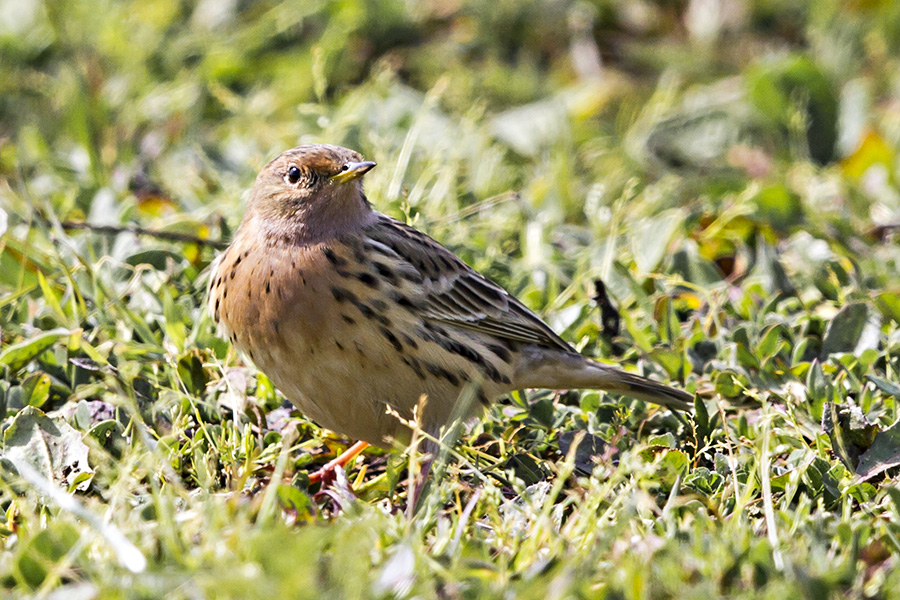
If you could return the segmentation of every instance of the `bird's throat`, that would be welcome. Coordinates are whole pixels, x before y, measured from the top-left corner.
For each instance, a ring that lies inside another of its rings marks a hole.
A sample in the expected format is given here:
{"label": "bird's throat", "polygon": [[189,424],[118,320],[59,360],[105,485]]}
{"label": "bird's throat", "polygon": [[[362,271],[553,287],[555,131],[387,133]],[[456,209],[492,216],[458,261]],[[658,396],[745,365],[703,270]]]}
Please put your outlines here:
{"label": "bird's throat", "polygon": [[346,233],[366,226],[375,220],[376,216],[369,203],[357,185],[337,185],[335,189],[303,202],[283,202],[278,205],[271,203],[258,205],[248,212],[237,235],[254,232],[261,236],[263,244],[282,246],[286,245],[307,246],[342,237]]}

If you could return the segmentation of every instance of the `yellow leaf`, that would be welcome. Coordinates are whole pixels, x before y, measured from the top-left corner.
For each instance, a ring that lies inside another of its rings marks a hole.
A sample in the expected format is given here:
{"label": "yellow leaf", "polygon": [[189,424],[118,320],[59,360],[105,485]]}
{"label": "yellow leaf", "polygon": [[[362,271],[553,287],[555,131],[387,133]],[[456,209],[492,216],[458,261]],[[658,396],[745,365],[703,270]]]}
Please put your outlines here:
{"label": "yellow leaf", "polygon": [[171,214],[176,211],[176,204],[170,199],[163,196],[154,194],[143,197],[138,201],[138,210],[143,214],[148,216],[159,217]]}
{"label": "yellow leaf", "polygon": [[894,162],[894,152],[876,132],[870,130],[865,133],[857,149],[843,161],[842,166],[845,175],[851,178],[858,179],[874,164],[883,164],[891,170]]}

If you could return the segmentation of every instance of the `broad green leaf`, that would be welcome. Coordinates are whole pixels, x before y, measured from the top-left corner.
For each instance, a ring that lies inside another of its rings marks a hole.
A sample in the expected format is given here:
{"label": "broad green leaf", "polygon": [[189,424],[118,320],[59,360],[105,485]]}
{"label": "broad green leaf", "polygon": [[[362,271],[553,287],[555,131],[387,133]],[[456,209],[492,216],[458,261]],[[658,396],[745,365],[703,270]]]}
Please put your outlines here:
{"label": "broad green leaf", "polygon": [[667,433],[663,435],[652,436],[648,441],[648,445],[653,446],[661,446],[667,448],[677,448],[677,441],[672,433]]}
{"label": "broad green leaf", "polygon": [[896,323],[900,323],[900,295],[888,292],[884,292],[875,296],[875,304],[879,309],[884,317],[891,320]]}
{"label": "broad green leaf", "polygon": [[831,354],[843,352],[858,354],[869,348],[877,349],[881,338],[881,328],[882,322],[881,315],[869,305],[864,303],[853,303],[846,306],[837,313],[829,324],[823,340],[822,357],[826,358]]}
{"label": "broad green leaf", "polygon": [[818,360],[814,360],[807,374],[807,380],[806,382],[808,398],[812,401],[826,400],[828,392],[828,384],[821,366]]}
{"label": "broad green leaf", "polygon": [[861,455],[871,448],[877,435],[878,429],[877,425],[869,423],[862,411],[856,405],[842,406],[830,402],[823,414],[823,427],[831,440],[833,450],[849,470],[857,469]]}
{"label": "broad green leaf", "polygon": [[134,266],[145,264],[152,266],[154,269],[162,271],[166,269],[167,263],[170,259],[177,262],[184,258],[170,251],[158,249],[140,250],[139,251],[127,257],[124,262],[127,264]]}
{"label": "broad green leaf", "polygon": [[860,481],[865,481],[892,467],[900,465],[900,419],[893,425],[877,434],[871,446],[860,458],[856,471],[856,475]]}
{"label": "broad green leaf", "polygon": [[756,263],[752,273],[761,279],[765,289],[773,293],[785,292],[792,293],[793,286],[779,259],[776,249],[760,234],[756,242]]}
{"label": "broad green leaf", "polygon": [[37,273],[43,269],[52,270],[45,257],[36,252],[26,252],[26,245],[7,236],[0,248],[0,284],[10,290],[18,290],[22,288],[28,288],[37,285]]}
{"label": "broad green leaf", "polygon": [[91,425],[91,412],[88,403],[84,401],[79,402],[73,415],[73,419],[76,426],[83,431],[88,430]]}
{"label": "broad green leaf", "polygon": [[23,401],[26,405],[41,408],[49,397],[51,382],[50,377],[45,373],[38,372],[30,374],[21,384],[23,392]]}
{"label": "broad green leaf", "polygon": [[209,380],[208,375],[203,367],[203,362],[202,355],[200,350],[195,349],[186,353],[179,358],[177,364],[177,370],[179,377],[186,387],[187,391],[192,394],[198,395],[203,393]]}
{"label": "broad green leaf", "polygon": [[866,375],[866,378],[880,390],[896,398],[900,398],[900,387],[895,383],[873,375]]}
{"label": "broad green leaf", "polygon": [[555,408],[551,399],[545,398],[532,404],[529,411],[532,417],[539,423],[544,426],[549,427],[553,426]]}
{"label": "broad green leaf", "polygon": [[114,456],[118,458],[125,443],[125,439],[124,435],[125,429],[121,423],[112,419],[99,422],[88,431],[88,435],[96,440],[108,451]]}
{"label": "broad green leaf", "polygon": [[694,414],[692,418],[695,424],[697,434],[700,440],[705,440],[708,436],[710,432],[710,423],[709,414],[705,403],[698,393],[694,398]]}
{"label": "broad green leaf", "polygon": [[663,367],[671,377],[679,377],[683,375],[682,370],[686,363],[684,354],[675,349],[662,347],[661,346],[653,349],[650,353],[651,358]]}
{"label": "broad green leaf", "polygon": [[697,243],[690,240],[683,242],[683,249],[673,253],[671,271],[680,275],[687,281],[706,287],[714,285],[722,280],[722,276],[715,265],[708,260],[699,255]]}
{"label": "broad green leaf", "polygon": [[802,208],[799,197],[783,185],[774,185],[763,189],[753,198],[756,208],[755,217],[770,225],[777,230],[784,231],[801,224],[803,220]]}
{"label": "broad green leaf", "polygon": [[764,115],[787,131],[795,127],[794,116],[797,111],[803,111],[806,124],[806,140],[811,156],[822,165],[833,159],[837,137],[838,99],[835,89],[820,68],[805,55],[794,54],[761,65],[749,70],[746,76],[750,99]]}
{"label": "broad green leaf", "polygon": [[653,272],[665,255],[670,241],[674,233],[682,224],[685,217],[682,210],[671,210],[661,213],[657,216],[645,219],[638,223],[630,239],[632,254],[639,273],[644,274]]}
{"label": "broad green leaf", "polygon": [[[3,435],[3,445],[2,456],[14,465],[20,461],[25,461],[47,479],[56,482],[65,489],[69,490],[82,473],[92,474],[93,470],[88,464],[88,447],[83,441],[80,433],[62,419],[52,419],[36,408],[28,406],[19,412]],[[87,489],[87,481],[82,481],[80,489]]]}
{"label": "broad green leaf", "polygon": [[721,106],[698,111],[690,111],[670,117],[654,124],[646,137],[645,150],[649,157],[671,168],[718,169],[727,168],[726,156],[729,150],[748,133],[746,125],[746,111],[743,106]]}
{"label": "broad green leaf", "polygon": [[841,496],[839,485],[840,474],[843,469],[843,464],[833,464],[822,458],[817,456],[810,464],[804,475],[812,488],[818,492],[824,491],[827,500],[833,501]]}
{"label": "broad green leaf", "polygon": [[746,388],[747,384],[744,377],[736,373],[729,371],[721,371],[716,375],[715,382],[715,388],[716,392],[725,398],[736,398],[740,396]]}
{"label": "broad green leaf", "polygon": [[512,469],[515,476],[523,481],[527,485],[531,485],[547,478],[548,474],[544,466],[532,456],[526,453],[516,453],[509,457],[504,466],[505,469]]}
{"label": "broad green leaf", "polygon": [[295,518],[299,517],[303,521],[310,521],[315,513],[315,505],[309,497],[297,488],[292,486],[282,484],[278,486],[277,493],[279,503],[283,510],[291,512]]}
{"label": "broad green leaf", "polygon": [[[657,465],[668,471],[670,476],[686,474],[689,468],[690,461],[686,453],[677,449],[668,449]],[[668,479],[665,476],[663,480]]]}
{"label": "broad green leaf", "polygon": [[699,467],[690,472],[684,481],[684,485],[708,496],[712,495],[721,488],[725,482],[725,478],[720,474],[705,467]]}
{"label": "broad green leaf", "polygon": [[769,328],[762,336],[762,338],[757,347],[757,352],[761,359],[765,360],[776,354],[779,347],[779,343],[783,338],[785,332],[783,326],[776,325]]}
{"label": "broad green leaf", "polygon": [[862,481],[848,486],[844,489],[844,493],[853,498],[860,503],[865,503],[872,502],[876,498],[878,491],[874,486],[867,482]]}
{"label": "broad green leaf", "polygon": [[[590,475],[593,471],[595,465],[594,458],[602,455],[608,445],[599,437],[585,432],[583,438],[575,451],[575,469],[586,475]],[[574,430],[569,430],[561,434],[559,438],[559,447],[560,451],[564,456],[568,456],[575,438],[581,432]]]}
{"label": "broad green leaf", "polygon": [[72,331],[62,328],[57,328],[40,334],[7,347],[0,355],[0,365],[7,365],[12,372],[20,369],[60,340],[69,336]]}
{"label": "broad green leaf", "polygon": [[69,523],[56,521],[50,522],[47,528],[39,532],[22,547],[15,563],[17,577],[31,588],[38,588],[44,581],[49,573],[65,558],[78,542],[80,535],[77,529]]}

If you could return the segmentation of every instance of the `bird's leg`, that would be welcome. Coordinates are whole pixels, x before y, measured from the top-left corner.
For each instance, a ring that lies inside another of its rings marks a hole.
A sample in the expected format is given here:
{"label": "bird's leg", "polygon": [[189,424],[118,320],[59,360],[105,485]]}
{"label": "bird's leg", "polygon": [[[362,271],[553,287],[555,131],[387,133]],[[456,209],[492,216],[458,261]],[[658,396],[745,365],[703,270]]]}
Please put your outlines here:
{"label": "bird's leg", "polygon": [[360,454],[364,449],[370,445],[367,441],[358,441],[339,456],[328,463],[320,469],[309,476],[310,483],[321,483],[324,485],[333,479],[335,468],[339,466],[343,468],[352,460]]}

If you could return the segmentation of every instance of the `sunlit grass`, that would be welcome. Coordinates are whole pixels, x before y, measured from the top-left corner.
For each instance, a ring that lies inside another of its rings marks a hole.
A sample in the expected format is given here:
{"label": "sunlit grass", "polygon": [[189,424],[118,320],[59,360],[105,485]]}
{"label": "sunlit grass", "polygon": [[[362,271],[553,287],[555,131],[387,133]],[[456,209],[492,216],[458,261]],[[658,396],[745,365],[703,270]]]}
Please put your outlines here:
{"label": "sunlit grass", "polygon": [[[702,16],[664,3],[461,3],[449,7],[325,2],[202,3],[22,2],[0,4],[0,45],[6,77],[0,84],[0,399],[3,410],[0,574],[7,594],[39,597],[408,597],[437,598],[888,597],[899,587],[900,497],[896,490],[900,297],[897,82],[897,9],[893,3],[809,3],[798,8],[751,2],[706,30]],[[407,505],[410,460],[420,448],[368,449],[327,494],[310,485],[306,474],[351,443],[305,420],[216,334],[203,308],[207,266],[236,227],[255,172],[281,150],[308,141],[348,145],[379,164],[366,178],[366,193],[377,208],[423,229],[523,300],[582,352],[697,393],[696,411],[683,421],[657,408],[595,392],[536,391],[514,394],[464,426],[417,512]],[[593,298],[600,279],[622,321],[610,332]]]}

